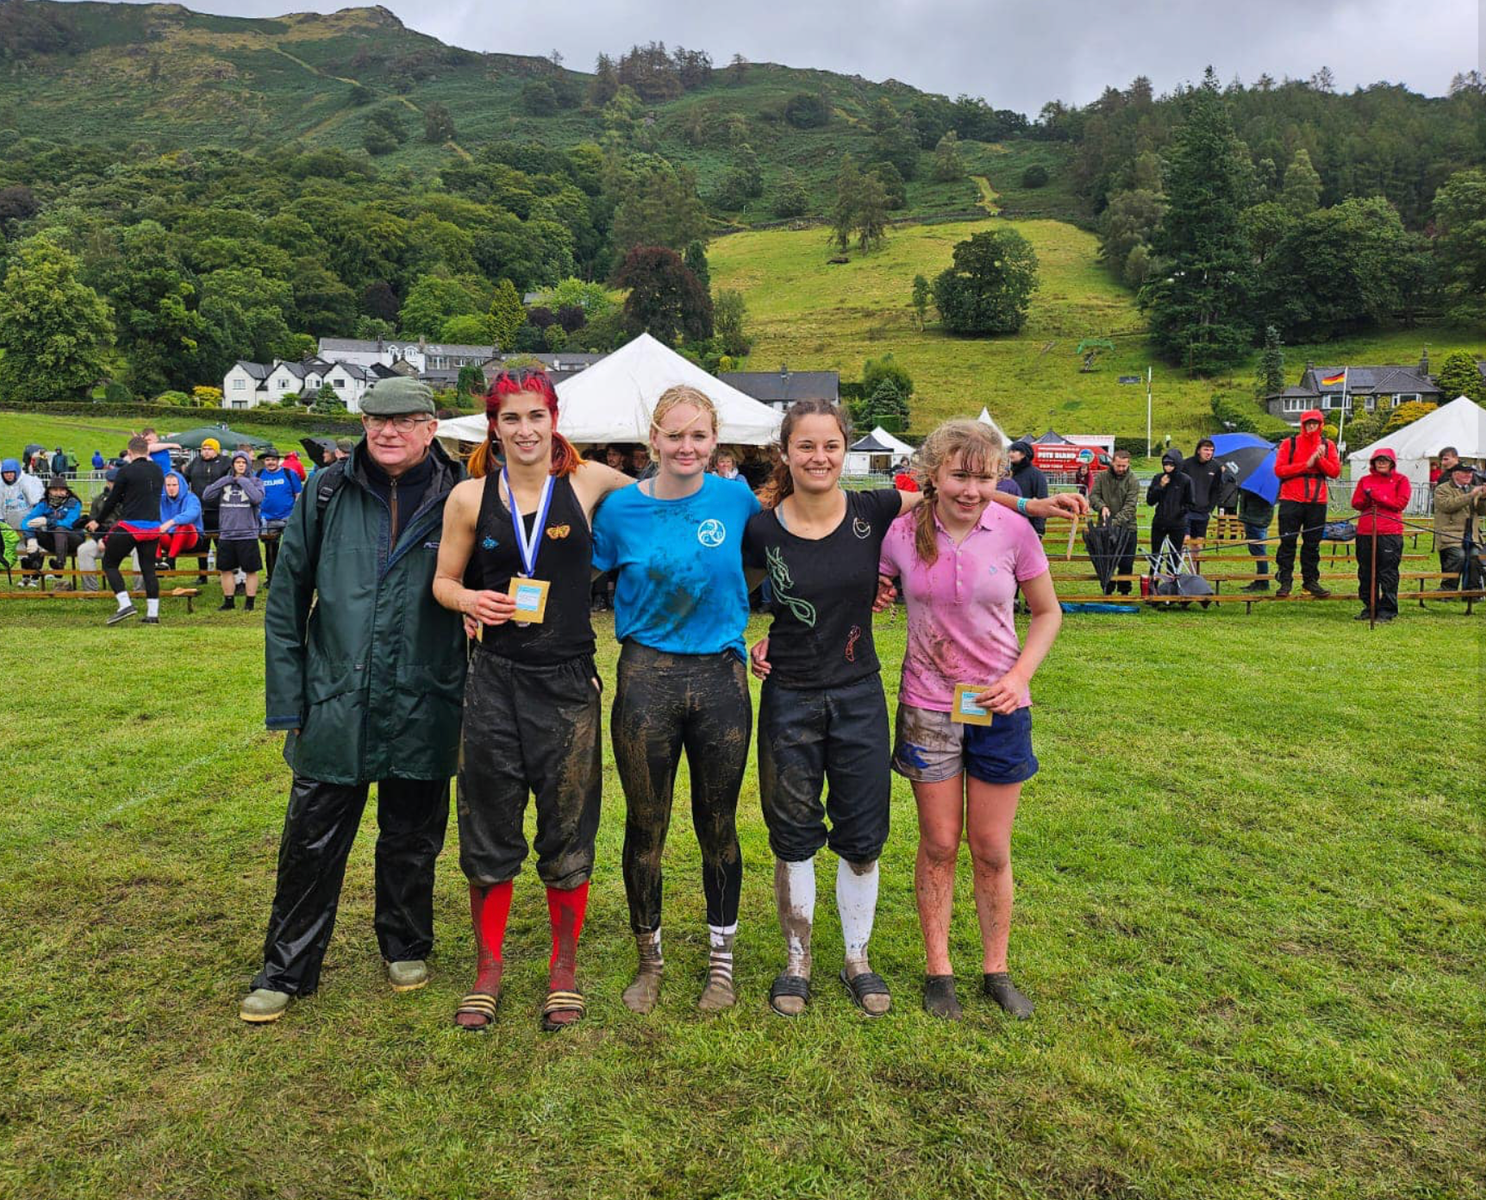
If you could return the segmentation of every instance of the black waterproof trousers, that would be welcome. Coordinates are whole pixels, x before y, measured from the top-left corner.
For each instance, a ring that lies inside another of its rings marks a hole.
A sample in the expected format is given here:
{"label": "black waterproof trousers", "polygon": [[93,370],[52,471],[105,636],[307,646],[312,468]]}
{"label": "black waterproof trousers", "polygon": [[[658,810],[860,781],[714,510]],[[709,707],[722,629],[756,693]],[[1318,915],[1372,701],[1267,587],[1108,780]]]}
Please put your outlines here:
{"label": "black waterproof trousers", "polygon": [[110,590],[116,593],[128,591],[119,567],[137,548],[140,571],[147,599],[158,599],[159,587],[156,571],[157,538],[137,538],[126,530],[116,528],[107,533],[102,564],[104,572]]}
{"label": "black waterproof trousers", "polygon": [[1276,575],[1281,588],[1292,585],[1297,536],[1300,540],[1300,563],[1303,582],[1308,585],[1319,583],[1320,561],[1320,547],[1327,515],[1326,502],[1307,503],[1282,499],[1279,504],[1278,530],[1280,539],[1276,556]]}
{"label": "black waterproof trousers", "polygon": [[648,932],[660,926],[662,895],[662,858],[671,815],[674,781],[684,748],[690,772],[692,817],[703,860],[703,882],[708,924],[723,927],[736,925],[742,876],[741,856],[736,830],[736,808],[749,749],[752,721],[751,702],[743,662],[732,652],[698,655],[664,653],[626,640],[620,655],[611,724],[616,763],[626,799],[626,826],[623,853],[623,872],[633,932]]}
{"label": "black waterproof trousers", "polygon": [[[302,996],[317,990],[322,963],[334,926],[345,869],[368,795],[369,784],[340,785],[294,776],[278,858],[277,884],[265,943],[264,966],[251,985]],[[435,862],[444,842],[449,806],[449,781],[387,779],[378,783],[378,837],[375,849],[375,930],[383,959],[389,962],[427,959],[433,944],[433,899]]]}
{"label": "black waterproof trousers", "polygon": [[[1377,615],[1397,617],[1398,612],[1399,569],[1403,548],[1402,534],[1378,534],[1376,538],[1377,580]],[[1372,577],[1373,535],[1364,533],[1358,537],[1354,548],[1358,566],[1359,596],[1364,607],[1371,608],[1373,581]]]}

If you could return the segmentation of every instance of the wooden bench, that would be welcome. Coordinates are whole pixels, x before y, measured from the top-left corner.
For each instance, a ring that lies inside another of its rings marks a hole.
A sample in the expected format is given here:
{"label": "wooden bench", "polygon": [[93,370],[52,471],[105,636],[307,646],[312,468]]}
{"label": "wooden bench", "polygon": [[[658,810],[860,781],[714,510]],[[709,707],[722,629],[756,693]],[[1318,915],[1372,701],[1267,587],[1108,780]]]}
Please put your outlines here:
{"label": "wooden bench", "polygon": [[[104,590],[95,591],[30,589],[17,591],[0,591],[0,600],[64,600],[71,599],[90,600],[115,599],[114,593]],[[194,612],[194,599],[202,594],[198,587],[161,589],[160,598],[168,597],[185,598],[188,613]],[[145,598],[145,593],[141,590],[128,592],[131,598]]]}
{"label": "wooden bench", "polygon": [[[1323,599],[1298,591],[1285,598],[1263,593],[1237,594],[1216,594],[1204,597],[1117,595],[1058,595],[1059,602],[1073,604],[1127,604],[1131,605],[1210,604],[1245,604],[1246,614],[1254,603],[1265,604],[1357,602],[1356,594],[1337,592]],[[1486,599],[1486,589],[1469,590],[1421,591],[1415,595],[1422,608],[1424,600],[1466,600],[1468,612],[1475,601]]]}

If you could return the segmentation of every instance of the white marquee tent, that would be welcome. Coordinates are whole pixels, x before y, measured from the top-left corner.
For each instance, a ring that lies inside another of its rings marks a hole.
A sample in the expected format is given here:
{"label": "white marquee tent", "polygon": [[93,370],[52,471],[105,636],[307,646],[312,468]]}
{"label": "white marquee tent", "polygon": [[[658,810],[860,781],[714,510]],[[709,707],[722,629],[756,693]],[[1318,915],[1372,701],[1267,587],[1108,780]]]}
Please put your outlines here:
{"label": "white marquee tent", "polygon": [[[579,373],[556,384],[559,401],[558,430],[577,445],[648,442],[650,419],[656,401],[667,388],[680,384],[692,385],[712,399],[718,410],[721,444],[765,445],[776,440],[782,414],[711,375],[644,332],[617,351]],[[476,442],[484,440],[487,422],[482,414],[440,421],[436,436],[447,442]]]}
{"label": "white marquee tent", "polygon": [[1011,441],[999,425],[991,416],[987,408],[983,406],[982,411],[977,420],[993,429],[1001,438],[1003,450],[1009,448]]}
{"label": "white marquee tent", "polygon": [[1465,396],[1461,396],[1402,428],[1348,455],[1352,478],[1356,479],[1366,472],[1372,455],[1378,448],[1389,447],[1396,453],[1398,470],[1412,481],[1417,498],[1429,480],[1430,462],[1444,446],[1454,446],[1463,460],[1486,461],[1486,410]]}
{"label": "white marquee tent", "polygon": [[888,469],[901,459],[911,459],[916,449],[884,430],[881,426],[877,426],[867,435],[851,445],[845,459],[844,468],[846,475],[870,474],[874,457],[878,459],[882,469]]}

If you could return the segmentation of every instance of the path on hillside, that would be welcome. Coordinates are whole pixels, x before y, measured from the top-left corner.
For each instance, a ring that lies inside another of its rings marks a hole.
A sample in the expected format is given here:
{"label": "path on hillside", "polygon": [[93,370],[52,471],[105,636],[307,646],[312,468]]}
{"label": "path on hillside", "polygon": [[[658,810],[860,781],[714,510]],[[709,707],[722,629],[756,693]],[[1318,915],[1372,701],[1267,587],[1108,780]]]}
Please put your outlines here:
{"label": "path on hillside", "polygon": [[986,210],[988,214],[994,216],[999,215],[999,194],[993,190],[987,176],[981,175],[972,175],[972,180],[976,183],[980,193],[979,205]]}
{"label": "path on hillside", "polygon": [[[375,90],[353,78],[335,75],[321,70],[312,64],[277,45],[272,45],[271,50],[293,62],[311,74],[350,85],[367,87],[370,92]],[[352,114],[354,110],[348,108],[335,113],[305,130],[299,137],[309,137],[320,133],[334,125],[339,124]],[[421,116],[423,111],[407,96],[395,95],[390,97]],[[444,144],[466,160],[471,160],[471,155],[451,139]]]}

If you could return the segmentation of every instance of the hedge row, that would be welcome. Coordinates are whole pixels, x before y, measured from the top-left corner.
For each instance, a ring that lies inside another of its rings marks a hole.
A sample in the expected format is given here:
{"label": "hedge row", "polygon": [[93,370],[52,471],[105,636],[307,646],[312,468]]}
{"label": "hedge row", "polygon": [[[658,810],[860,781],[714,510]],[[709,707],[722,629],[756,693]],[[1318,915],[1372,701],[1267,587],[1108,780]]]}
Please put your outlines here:
{"label": "hedge row", "polygon": [[360,435],[361,425],[354,417],[340,418],[294,409],[244,409],[202,408],[144,404],[72,401],[24,404],[11,401],[0,401],[0,411],[41,415],[77,417],[122,417],[141,423],[147,420],[164,430],[166,426],[185,428],[202,425],[223,423],[242,428],[260,427],[302,430],[305,435]]}

